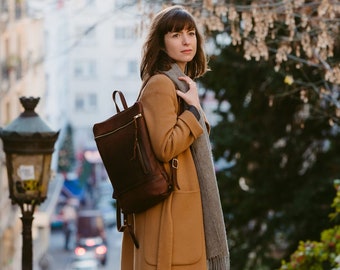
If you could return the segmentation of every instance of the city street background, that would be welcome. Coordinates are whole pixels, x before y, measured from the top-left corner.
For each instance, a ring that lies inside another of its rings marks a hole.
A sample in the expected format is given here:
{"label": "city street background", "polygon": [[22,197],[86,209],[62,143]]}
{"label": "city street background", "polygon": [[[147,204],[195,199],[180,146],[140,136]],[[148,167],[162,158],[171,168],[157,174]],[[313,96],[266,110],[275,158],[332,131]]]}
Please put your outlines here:
{"label": "city street background", "polygon": [[[67,270],[67,265],[71,262],[74,255],[72,250],[64,250],[64,236],[62,230],[51,230],[50,243],[47,258],[50,264],[50,270],[60,270],[62,269]],[[106,233],[108,242],[108,257],[107,264],[98,268],[101,270],[120,270],[120,253],[121,241],[122,233],[118,232],[115,226],[114,227],[106,229]]]}

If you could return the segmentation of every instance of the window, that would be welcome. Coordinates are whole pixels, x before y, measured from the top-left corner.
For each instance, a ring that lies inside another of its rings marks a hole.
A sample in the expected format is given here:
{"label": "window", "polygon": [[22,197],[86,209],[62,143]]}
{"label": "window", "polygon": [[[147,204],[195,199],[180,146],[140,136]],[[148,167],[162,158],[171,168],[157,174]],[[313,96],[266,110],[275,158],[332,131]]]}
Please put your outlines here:
{"label": "window", "polygon": [[114,37],[115,41],[120,42],[125,42],[123,43],[130,42],[136,39],[136,35],[135,28],[131,26],[118,26],[115,28]]}
{"label": "window", "polygon": [[136,0],[115,0],[114,4],[115,6],[115,8],[120,8],[124,7],[133,6],[138,3],[137,2]]}
{"label": "window", "polygon": [[94,7],[96,3],[96,1],[94,0],[87,0],[86,2],[87,6],[92,7]]}
{"label": "window", "polygon": [[93,111],[97,109],[97,95],[94,93],[78,93],[76,94],[75,103],[75,110],[79,112],[88,111]]}
{"label": "window", "polygon": [[3,12],[8,12],[8,5],[7,0],[0,0],[0,10]]}
{"label": "window", "polygon": [[85,60],[76,60],[74,64],[74,77],[79,78],[95,78],[96,76],[96,61],[94,60],[89,60],[83,59]]}
{"label": "window", "polygon": [[88,96],[88,98],[89,108],[96,109],[97,107],[97,95],[93,93],[90,93]]}
{"label": "window", "polygon": [[133,75],[138,73],[138,64],[136,60],[129,60],[128,63],[128,75]]}
{"label": "window", "polygon": [[113,63],[115,63],[115,66],[113,70],[113,76],[116,78],[125,78],[130,76],[134,76],[138,77],[139,68],[137,60],[129,60],[115,59],[114,58]]}
{"label": "window", "polygon": [[84,101],[84,97],[79,95],[78,94],[75,100],[75,107],[76,111],[83,111],[85,107]]}

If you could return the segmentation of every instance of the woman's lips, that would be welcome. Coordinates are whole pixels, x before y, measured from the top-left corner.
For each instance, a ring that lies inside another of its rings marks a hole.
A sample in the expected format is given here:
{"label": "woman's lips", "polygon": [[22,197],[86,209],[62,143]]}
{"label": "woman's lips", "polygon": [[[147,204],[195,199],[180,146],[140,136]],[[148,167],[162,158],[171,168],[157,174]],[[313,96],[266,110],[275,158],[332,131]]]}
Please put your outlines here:
{"label": "woman's lips", "polygon": [[187,50],[183,50],[180,52],[187,54],[192,52],[192,50],[188,49]]}

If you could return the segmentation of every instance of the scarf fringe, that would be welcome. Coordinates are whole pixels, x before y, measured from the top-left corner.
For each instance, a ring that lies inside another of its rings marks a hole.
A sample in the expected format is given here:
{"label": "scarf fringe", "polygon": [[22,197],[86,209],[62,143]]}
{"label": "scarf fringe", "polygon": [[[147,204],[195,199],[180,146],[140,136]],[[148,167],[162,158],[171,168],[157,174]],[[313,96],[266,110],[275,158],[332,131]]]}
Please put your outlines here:
{"label": "scarf fringe", "polygon": [[208,259],[207,263],[208,265],[208,270],[230,270],[229,257],[227,256],[218,256]]}

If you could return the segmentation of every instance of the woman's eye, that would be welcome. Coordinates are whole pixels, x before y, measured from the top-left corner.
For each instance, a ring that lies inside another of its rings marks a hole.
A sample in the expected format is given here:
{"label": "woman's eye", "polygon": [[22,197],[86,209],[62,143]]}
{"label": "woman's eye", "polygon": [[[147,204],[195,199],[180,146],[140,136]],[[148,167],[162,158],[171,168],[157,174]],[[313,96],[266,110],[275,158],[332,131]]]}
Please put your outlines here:
{"label": "woman's eye", "polygon": [[189,31],[189,35],[194,36],[196,35],[195,31],[191,31],[190,33]]}

